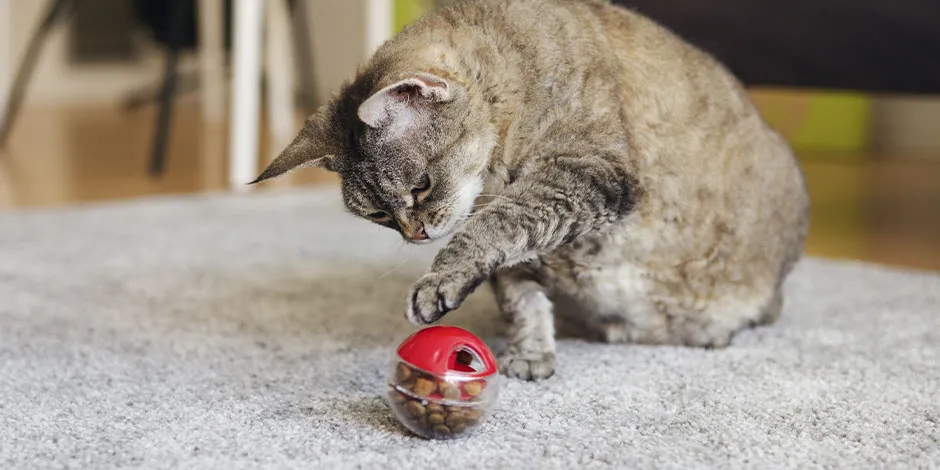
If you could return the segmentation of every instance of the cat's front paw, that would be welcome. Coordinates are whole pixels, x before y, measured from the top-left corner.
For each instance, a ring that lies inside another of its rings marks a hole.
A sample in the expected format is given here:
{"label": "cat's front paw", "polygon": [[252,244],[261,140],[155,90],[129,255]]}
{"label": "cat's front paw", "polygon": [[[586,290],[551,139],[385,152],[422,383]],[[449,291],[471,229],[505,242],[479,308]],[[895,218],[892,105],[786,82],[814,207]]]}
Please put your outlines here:
{"label": "cat's front paw", "polygon": [[413,285],[409,293],[406,314],[407,319],[414,325],[424,325],[432,323],[440,319],[447,313],[458,308],[468,295],[479,285],[480,281],[457,274],[446,274],[433,272],[424,275]]}
{"label": "cat's front paw", "polygon": [[551,352],[538,353],[532,354],[522,354],[518,352],[509,351],[501,355],[498,360],[500,371],[508,377],[531,381],[546,379],[554,375],[555,369],[555,354]]}

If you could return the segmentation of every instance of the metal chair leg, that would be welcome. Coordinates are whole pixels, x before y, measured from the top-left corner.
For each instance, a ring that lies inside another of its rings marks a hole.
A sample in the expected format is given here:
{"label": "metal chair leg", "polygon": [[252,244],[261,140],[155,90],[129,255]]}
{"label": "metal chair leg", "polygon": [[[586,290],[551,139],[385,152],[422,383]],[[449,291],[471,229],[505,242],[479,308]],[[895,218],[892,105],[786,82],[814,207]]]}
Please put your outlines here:
{"label": "metal chair leg", "polygon": [[166,58],[163,83],[159,95],[159,107],[150,162],[150,172],[152,176],[158,176],[162,174],[165,168],[166,160],[166,150],[168,143],[174,100],[178,79],[178,72],[177,67],[187,16],[192,13],[191,8],[187,8],[188,2],[184,0],[167,0],[172,2],[172,13],[173,17]]}
{"label": "metal chair leg", "polygon": [[0,147],[4,146],[11,132],[20,107],[25,96],[27,83],[30,79],[40,52],[46,40],[58,21],[64,20],[66,16],[74,7],[76,0],[52,0],[42,21],[30,41],[9,92],[6,108],[0,121]]}

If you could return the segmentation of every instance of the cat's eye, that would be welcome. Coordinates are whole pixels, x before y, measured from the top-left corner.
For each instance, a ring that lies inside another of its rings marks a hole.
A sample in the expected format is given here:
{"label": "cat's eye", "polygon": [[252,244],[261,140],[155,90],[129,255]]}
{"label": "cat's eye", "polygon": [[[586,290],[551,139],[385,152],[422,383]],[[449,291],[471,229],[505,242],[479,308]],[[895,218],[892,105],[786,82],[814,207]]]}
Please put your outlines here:
{"label": "cat's eye", "polygon": [[412,189],[411,193],[413,197],[418,198],[421,194],[427,192],[431,187],[431,180],[429,174],[425,174],[421,181]]}
{"label": "cat's eye", "polygon": [[388,213],[381,211],[376,212],[370,213],[367,217],[373,221],[379,223],[387,223],[392,219]]}

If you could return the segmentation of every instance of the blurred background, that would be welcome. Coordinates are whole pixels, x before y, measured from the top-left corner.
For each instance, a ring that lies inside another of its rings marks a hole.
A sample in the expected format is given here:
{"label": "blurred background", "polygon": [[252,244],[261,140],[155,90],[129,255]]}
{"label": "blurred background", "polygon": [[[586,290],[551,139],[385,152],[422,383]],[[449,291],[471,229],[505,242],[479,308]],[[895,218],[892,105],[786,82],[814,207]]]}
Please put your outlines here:
{"label": "blurred background", "polygon": [[[117,201],[153,195],[249,189],[243,185],[294,136],[304,117],[326,99],[381,42],[412,21],[448,2],[441,0],[0,0],[0,211],[49,208],[99,201]],[[853,259],[940,271],[940,1],[861,2],[846,0],[630,0],[617,2],[649,15],[717,57],[745,82],[766,119],[789,139],[803,163],[813,200],[813,224],[807,247],[809,255]],[[335,185],[335,176],[318,170],[306,170],[257,187]]]}

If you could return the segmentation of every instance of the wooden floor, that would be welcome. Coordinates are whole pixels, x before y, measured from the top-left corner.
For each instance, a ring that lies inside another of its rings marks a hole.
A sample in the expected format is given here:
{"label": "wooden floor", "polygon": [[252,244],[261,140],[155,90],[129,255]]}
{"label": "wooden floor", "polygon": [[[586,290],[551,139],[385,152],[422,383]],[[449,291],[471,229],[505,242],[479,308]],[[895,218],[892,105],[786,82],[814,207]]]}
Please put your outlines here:
{"label": "wooden floor", "polygon": [[[152,137],[153,109],[125,112],[112,109],[86,109],[26,110],[18,122],[7,148],[0,151],[0,211],[137,197],[158,194],[172,194],[225,189],[226,173],[226,132],[224,128],[203,125],[196,104],[184,102],[177,108],[166,173],[157,179],[147,175],[147,162]],[[848,258],[921,269],[940,270],[940,158],[904,158],[900,156],[867,156],[863,158],[847,158],[843,155],[801,155],[813,202],[813,225],[807,244],[808,254],[834,258]],[[306,170],[278,184],[296,185],[335,184],[335,176],[318,170]],[[268,145],[262,137],[262,148]]]}

